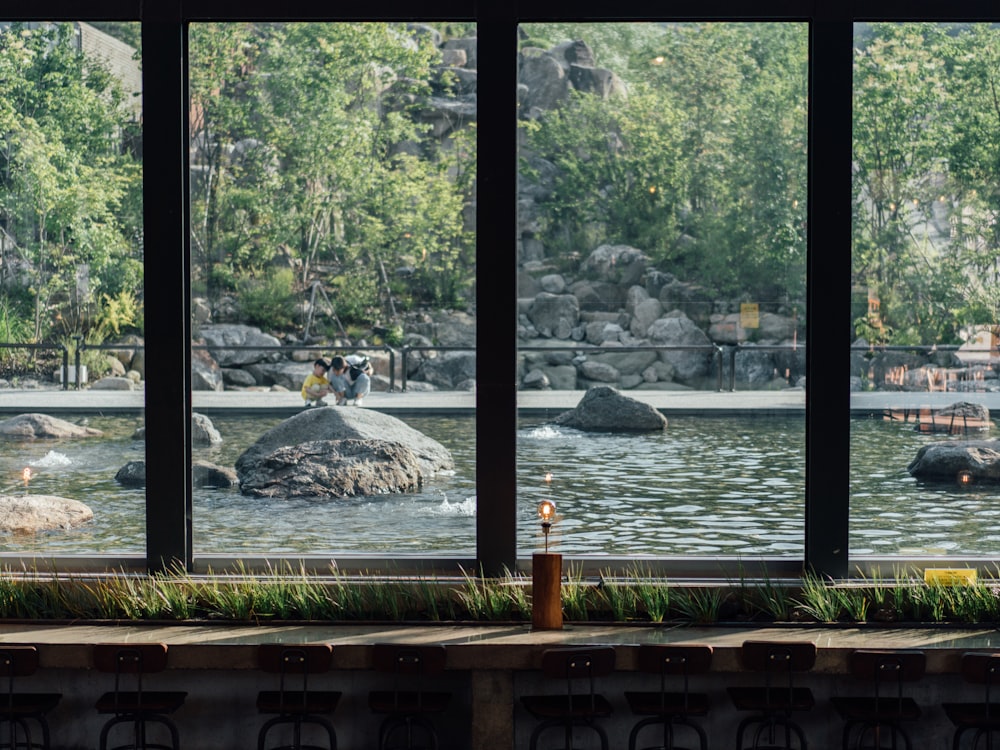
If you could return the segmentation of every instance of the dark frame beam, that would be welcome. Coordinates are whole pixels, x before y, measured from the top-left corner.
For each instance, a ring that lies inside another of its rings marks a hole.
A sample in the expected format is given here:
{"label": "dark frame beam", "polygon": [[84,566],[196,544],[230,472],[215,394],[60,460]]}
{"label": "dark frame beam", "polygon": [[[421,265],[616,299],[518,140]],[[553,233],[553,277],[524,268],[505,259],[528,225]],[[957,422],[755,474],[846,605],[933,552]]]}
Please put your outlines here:
{"label": "dark frame beam", "polygon": [[145,305],[152,313],[146,316],[145,339],[152,344],[146,348],[146,564],[151,572],[180,566],[186,569],[192,565],[192,493],[190,440],[191,432],[191,373],[190,258],[187,225],[187,128],[186,35],[179,1],[146,3],[142,19],[143,70],[144,218]]}

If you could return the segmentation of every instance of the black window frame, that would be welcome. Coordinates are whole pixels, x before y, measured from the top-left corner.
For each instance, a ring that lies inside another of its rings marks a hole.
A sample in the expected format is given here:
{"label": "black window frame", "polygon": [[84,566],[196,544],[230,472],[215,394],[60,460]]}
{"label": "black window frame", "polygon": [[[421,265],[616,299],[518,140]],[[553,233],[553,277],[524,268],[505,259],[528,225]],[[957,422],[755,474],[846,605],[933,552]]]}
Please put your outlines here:
{"label": "black window frame", "polygon": [[[455,572],[457,566],[490,574],[517,569],[515,447],[517,417],[516,362],[516,271],[513,252],[516,221],[516,70],[517,26],[520,22],[569,21],[808,21],[810,38],[809,117],[808,284],[805,523],[803,557],[734,561],[742,569],[759,565],[771,575],[809,571],[835,578],[849,577],[851,567],[878,562],[848,557],[850,409],[843,321],[850,315],[851,229],[852,50],[854,21],[1000,21],[1000,7],[977,0],[954,0],[946,5],[920,0],[903,5],[892,1],[833,3],[796,0],[707,0],[681,4],[620,0],[602,14],[563,0],[534,0],[529,3],[479,3],[463,0],[391,0],[382,3],[242,0],[89,0],[35,0],[0,12],[4,20],[142,21],[144,96],[145,299],[147,382],[145,414],[147,429],[146,556],[116,559],[113,564],[158,571],[179,566],[192,571],[221,562],[193,554],[190,430],[191,399],[189,198],[187,152],[187,24],[202,21],[281,21],[452,20],[477,22],[480,60],[479,92],[501,92],[479,98],[478,143],[477,276],[491,281],[478,287],[477,341],[490,343],[477,350],[477,445],[476,465],[478,494],[477,545],[475,560],[430,557],[355,560],[358,569],[411,567]],[[725,558],[643,558],[643,562],[675,574],[725,575]],[[62,569],[99,566],[102,560],[92,557],[58,561]],[[603,556],[596,561],[603,570],[616,562]],[[314,561],[319,569],[330,564],[327,559]]]}

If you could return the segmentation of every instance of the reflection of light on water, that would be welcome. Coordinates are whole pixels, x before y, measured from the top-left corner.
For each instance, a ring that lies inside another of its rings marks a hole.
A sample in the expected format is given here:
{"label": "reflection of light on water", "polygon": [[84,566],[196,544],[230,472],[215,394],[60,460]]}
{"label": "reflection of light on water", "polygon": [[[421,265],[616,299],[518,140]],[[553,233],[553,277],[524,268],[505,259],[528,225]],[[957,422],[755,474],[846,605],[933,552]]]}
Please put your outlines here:
{"label": "reflection of light on water", "polygon": [[29,462],[31,466],[40,467],[66,466],[71,464],[72,462],[66,455],[53,450],[51,450],[43,457]]}
{"label": "reflection of light on water", "polygon": [[444,497],[441,504],[435,507],[432,512],[433,515],[453,516],[462,517],[474,517],[476,514],[476,497],[474,495],[456,503],[452,503],[448,501],[447,497]]}
{"label": "reflection of light on water", "polygon": [[550,425],[543,425],[527,430],[525,434],[529,439],[540,440],[562,439],[572,437],[580,437],[575,431],[565,431]]}

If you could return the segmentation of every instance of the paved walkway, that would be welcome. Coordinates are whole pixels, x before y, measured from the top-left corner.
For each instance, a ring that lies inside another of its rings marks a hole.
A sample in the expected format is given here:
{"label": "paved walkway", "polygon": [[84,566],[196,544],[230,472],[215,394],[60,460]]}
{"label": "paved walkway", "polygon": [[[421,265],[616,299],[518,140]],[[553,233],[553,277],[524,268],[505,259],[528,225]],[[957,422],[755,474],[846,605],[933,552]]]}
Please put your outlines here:
{"label": "paved walkway", "polygon": [[[666,413],[736,413],[755,412],[793,413],[804,411],[804,390],[768,392],[640,391],[628,391],[629,396],[650,404]],[[107,391],[81,390],[0,390],[0,413],[42,412],[52,414],[134,413],[144,408],[145,394],[141,391]],[[269,391],[194,391],[192,398],[194,411],[207,414],[228,413],[253,413],[292,414],[302,410],[302,401],[298,393]],[[365,399],[366,407],[389,413],[465,413],[476,409],[474,392],[415,392],[373,392]],[[517,394],[521,413],[542,415],[572,409],[582,398],[584,391],[522,391]]]}
{"label": "paved walkway", "polygon": [[[800,389],[777,391],[626,391],[628,396],[652,405],[666,414],[691,415],[710,413],[717,416],[751,414],[758,416],[793,415],[805,411],[805,391]],[[143,409],[145,401],[144,391],[62,390],[47,389],[27,390],[0,390],[0,413],[99,414],[134,413]],[[851,393],[851,413],[879,415],[888,409],[942,408],[961,400],[986,405],[994,416],[1000,415],[1000,393],[910,392]],[[298,393],[270,391],[194,391],[193,410],[206,414],[245,413],[291,415],[303,409]],[[373,392],[366,400],[367,407],[390,413],[464,413],[476,410],[475,394],[471,392]],[[583,391],[519,391],[516,397],[522,414],[545,415],[574,408],[583,395]]]}

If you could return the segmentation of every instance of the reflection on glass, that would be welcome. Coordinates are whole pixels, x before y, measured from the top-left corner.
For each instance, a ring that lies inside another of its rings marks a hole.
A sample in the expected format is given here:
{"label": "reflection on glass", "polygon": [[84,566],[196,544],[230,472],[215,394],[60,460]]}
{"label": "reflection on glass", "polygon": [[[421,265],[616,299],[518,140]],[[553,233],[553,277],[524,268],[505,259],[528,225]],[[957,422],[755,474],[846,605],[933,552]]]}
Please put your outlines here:
{"label": "reflection on glass", "polygon": [[[569,518],[560,525],[560,552],[620,554],[801,554],[803,545],[807,86],[807,27],[802,24],[680,23],[538,24],[522,24],[519,63],[520,160],[518,210],[520,432],[517,439],[522,550],[532,546],[538,470],[549,465],[574,480],[562,484],[552,497]],[[572,408],[590,388],[611,386],[620,396],[666,410],[670,425],[639,434],[628,421],[593,431],[539,421],[542,414]],[[718,391],[754,391],[755,397],[734,402],[738,415],[720,413]],[[688,418],[669,414],[682,392]],[[762,419],[779,411],[791,416]]]}
{"label": "reflection on glass", "polygon": [[[263,405],[290,418],[278,449],[309,442],[362,438],[366,472],[354,472],[339,446],[328,446],[322,463],[283,453],[288,481],[260,476],[261,467],[244,454],[271,426],[266,418],[240,421],[207,441],[200,457],[237,469],[236,487],[202,487],[195,473],[194,532],[196,552],[475,551],[474,439],[465,426],[439,428],[408,416],[398,429],[381,409],[389,389],[466,391],[475,378],[475,317],[453,311],[473,308],[475,283],[476,29],[469,24],[335,23],[210,23],[190,26],[191,280],[196,328],[193,408],[198,411],[200,391],[240,391],[234,406]],[[451,454],[442,464],[415,476],[402,458],[382,461],[373,442],[404,428],[417,430]],[[351,488],[339,480],[364,474]],[[237,534],[222,528],[236,522]]]}
{"label": "reflection on glass", "polygon": [[[0,497],[18,496],[50,503],[53,515],[39,525],[28,514],[12,513],[0,534],[0,551],[18,553],[141,554],[144,550],[144,489],[141,481],[124,488],[116,474],[130,461],[143,462],[143,444],[131,439],[141,418],[142,399],[123,392],[113,400],[134,413],[111,430],[99,415],[79,416],[80,402],[57,391],[114,385],[125,391],[141,390],[143,378],[143,283],[141,75],[137,53],[138,23],[0,23],[0,382],[14,398],[1,430],[5,446],[0,457]],[[8,535],[11,530],[46,532]]]}
{"label": "reflection on glass", "polygon": [[[1000,32],[986,24],[855,24],[851,391],[854,409],[878,418],[852,425],[851,552],[857,554],[995,554],[999,542],[988,530],[991,514],[989,469],[973,458],[978,440],[992,437],[991,392],[999,390],[997,337],[1000,273],[996,219],[1000,205],[997,189],[996,109],[990,92],[1000,76],[995,54]],[[947,468],[939,457],[951,451]]]}

